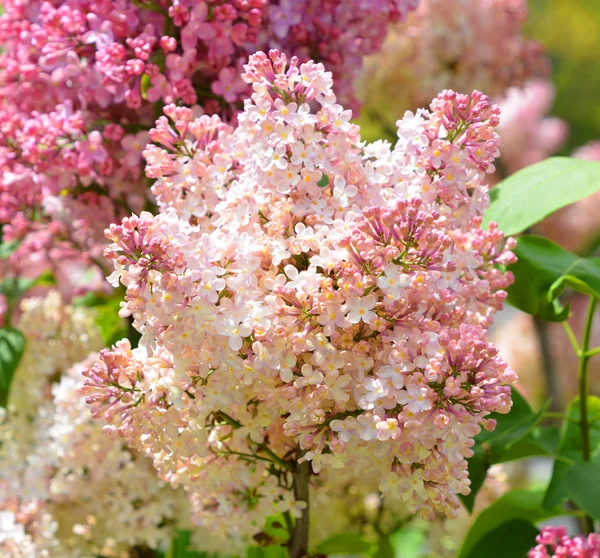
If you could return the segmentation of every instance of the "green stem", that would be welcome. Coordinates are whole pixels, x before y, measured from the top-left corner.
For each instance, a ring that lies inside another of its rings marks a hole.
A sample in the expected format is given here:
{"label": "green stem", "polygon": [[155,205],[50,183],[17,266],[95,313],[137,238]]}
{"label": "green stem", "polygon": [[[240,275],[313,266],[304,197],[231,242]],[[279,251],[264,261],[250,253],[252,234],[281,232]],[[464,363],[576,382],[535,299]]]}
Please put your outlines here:
{"label": "green stem", "polygon": [[534,317],[534,321],[542,355],[543,370],[546,377],[547,389],[551,401],[550,404],[552,410],[558,410],[564,407],[561,396],[561,392],[558,385],[554,359],[552,354],[551,343],[547,322],[538,317]]}
{"label": "green stem", "polygon": [[265,444],[260,444],[256,449],[256,451],[265,453],[270,457],[270,461],[274,462],[280,466],[285,469],[290,469],[292,463],[285,461],[276,454]]}
{"label": "green stem", "polygon": [[586,355],[587,357],[591,357],[595,355],[600,353],[600,347],[597,347],[593,349],[587,351]]}
{"label": "green stem", "polygon": [[561,322],[573,349],[575,354],[579,356],[581,352],[578,342],[574,333],[572,329],[566,320]]}
{"label": "green stem", "polygon": [[563,413],[557,412],[553,412],[549,411],[543,413],[542,417],[551,419],[553,418],[570,421],[571,422],[575,424],[579,424],[579,421],[574,419]]}
{"label": "green stem", "polygon": [[[589,352],[589,347],[592,330],[593,321],[598,300],[592,297],[589,304],[586,319],[580,355],[579,374],[580,419],[580,432],[582,452],[584,461],[590,461],[591,452],[590,449],[590,430],[588,416],[587,396],[588,392],[588,365],[590,357]],[[585,526],[586,534],[594,531],[594,522],[591,516],[586,515],[585,520]]]}

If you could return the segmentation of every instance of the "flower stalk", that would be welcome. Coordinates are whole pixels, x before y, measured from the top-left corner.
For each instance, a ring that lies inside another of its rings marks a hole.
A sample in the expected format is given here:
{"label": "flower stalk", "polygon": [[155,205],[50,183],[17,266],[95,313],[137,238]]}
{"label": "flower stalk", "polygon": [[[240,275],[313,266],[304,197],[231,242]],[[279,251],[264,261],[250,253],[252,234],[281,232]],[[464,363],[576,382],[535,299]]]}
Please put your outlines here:
{"label": "flower stalk", "polygon": [[[592,330],[594,316],[597,305],[597,299],[592,297],[589,304],[586,319],[582,342],[581,351],[579,355],[579,385],[580,407],[580,420],[579,422],[582,452],[584,461],[589,461],[591,456],[590,443],[590,426],[588,418],[588,407],[587,403],[588,385],[588,364],[591,357],[589,353],[589,347]],[[594,522],[592,517],[586,515],[584,521],[586,535],[594,531]]]}
{"label": "flower stalk", "polygon": [[302,511],[301,517],[296,519],[291,536],[289,546],[289,550],[290,558],[302,558],[308,555],[309,529],[309,483],[311,471],[309,461],[305,461],[297,465],[293,473],[294,485],[294,493],[295,499],[306,503],[306,507]]}

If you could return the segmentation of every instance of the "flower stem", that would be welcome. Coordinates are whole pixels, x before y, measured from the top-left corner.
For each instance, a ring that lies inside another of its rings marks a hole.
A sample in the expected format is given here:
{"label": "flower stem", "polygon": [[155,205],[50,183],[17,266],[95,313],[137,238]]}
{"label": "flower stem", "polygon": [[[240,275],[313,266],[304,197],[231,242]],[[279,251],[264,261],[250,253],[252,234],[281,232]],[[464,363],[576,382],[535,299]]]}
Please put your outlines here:
{"label": "flower stem", "polygon": [[290,558],[305,558],[308,554],[309,524],[309,482],[311,470],[310,462],[306,461],[296,466],[293,474],[294,484],[294,495],[296,500],[306,502],[306,506],[302,511],[301,517],[296,520],[289,544],[289,554]]}
{"label": "flower stem", "polygon": [[534,322],[539,342],[542,355],[543,368],[546,378],[548,394],[551,400],[550,405],[551,410],[557,411],[563,407],[561,399],[561,393],[558,386],[556,370],[555,369],[554,360],[551,349],[551,341],[549,337],[548,324],[539,317],[535,317]]}
{"label": "flower stem", "polygon": [[[591,296],[588,308],[579,361],[579,386],[580,408],[580,432],[582,452],[584,461],[590,461],[590,427],[588,419],[587,394],[588,394],[588,365],[590,357],[589,352],[589,347],[592,330],[593,321],[598,300]],[[585,520],[585,526],[586,534],[594,531],[594,522],[592,517],[586,515]]]}

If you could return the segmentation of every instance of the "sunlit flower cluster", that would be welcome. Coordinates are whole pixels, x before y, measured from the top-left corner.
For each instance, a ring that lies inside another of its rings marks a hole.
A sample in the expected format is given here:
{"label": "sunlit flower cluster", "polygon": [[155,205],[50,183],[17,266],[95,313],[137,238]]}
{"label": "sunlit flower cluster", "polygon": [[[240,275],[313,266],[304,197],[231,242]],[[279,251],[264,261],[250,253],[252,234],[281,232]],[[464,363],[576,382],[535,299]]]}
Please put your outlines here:
{"label": "sunlit flower cluster", "polygon": [[14,557],[79,557],[86,555],[116,556],[131,547],[143,544],[153,548],[165,547],[174,531],[177,515],[187,509],[187,503],[178,493],[158,480],[149,459],[131,452],[122,442],[115,442],[104,435],[100,424],[93,420],[81,391],[84,378],[81,373],[91,365],[91,360],[72,365],[102,346],[92,310],[67,306],[55,292],[43,298],[30,298],[24,301],[18,327],[26,334],[28,344],[12,385],[7,413],[0,427],[0,555]]}
{"label": "sunlit flower cluster", "polygon": [[133,351],[126,339],[105,352],[87,373],[86,391],[94,416],[107,421],[106,434],[123,436],[135,449],[150,454],[161,476],[189,491],[198,523],[236,536],[256,533],[264,517],[282,511],[298,516],[306,503],[290,494],[290,474],[299,462],[309,461],[313,471],[362,466],[376,455],[388,464],[378,486],[384,495],[403,499],[409,512],[456,514],[459,494],[469,492],[466,458],[480,427],[495,428],[489,413],[510,411],[510,385],[517,378],[487,339],[487,328],[503,302],[510,277],[496,266],[514,261],[497,226],[481,229],[481,213],[489,201],[484,180],[498,154],[498,109],[479,91],[469,96],[444,91],[425,109],[398,121],[398,143],[365,144],[332,91],[332,75],[320,64],[299,62],[273,50],[253,55],[242,76],[254,89],[235,130],[183,107],[166,107],[144,153],[161,198],[161,213],[134,215],[106,231],[112,243],[106,253],[117,268],[109,280],[128,289],[121,315],[130,315],[143,340]]}

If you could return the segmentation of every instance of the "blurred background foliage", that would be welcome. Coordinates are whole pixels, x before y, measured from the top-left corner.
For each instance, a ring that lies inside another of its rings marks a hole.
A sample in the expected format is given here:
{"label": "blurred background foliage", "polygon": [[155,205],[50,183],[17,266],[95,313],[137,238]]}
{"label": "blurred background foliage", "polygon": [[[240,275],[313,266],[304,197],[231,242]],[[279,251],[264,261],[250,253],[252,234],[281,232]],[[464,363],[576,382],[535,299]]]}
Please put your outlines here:
{"label": "blurred background foliage", "polygon": [[566,120],[570,127],[570,135],[561,154],[568,154],[576,147],[591,140],[600,139],[600,0],[529,0],[530,16],[527,28],[528,34],[543,44],[552,62],[552,73],[551,78],[556,87],[556,95],[552,113]]}
{"label": "blurred background foliage", "polygon": [[[550,78],[556,88],[556,95],[551,114],[564,119],[570,127],[570,132],[567,142],[559,154],[564,155],[570,154],[575,148],[593,140],[600,140],[600,0],[529,0],[530,13],[526,28],[526,34],[544,45],[552,66]],[[381,139],[393,139],[380,120],[373,116],[367,106],[355,121],[361,126],[363,139],[370,141]],[[390,97],[401,95],[401,92],[389,91]],[[405,106],[405,110],[413,110],[420,107]],[[378,107],[379,114],[385,112],[384,107]]]}

